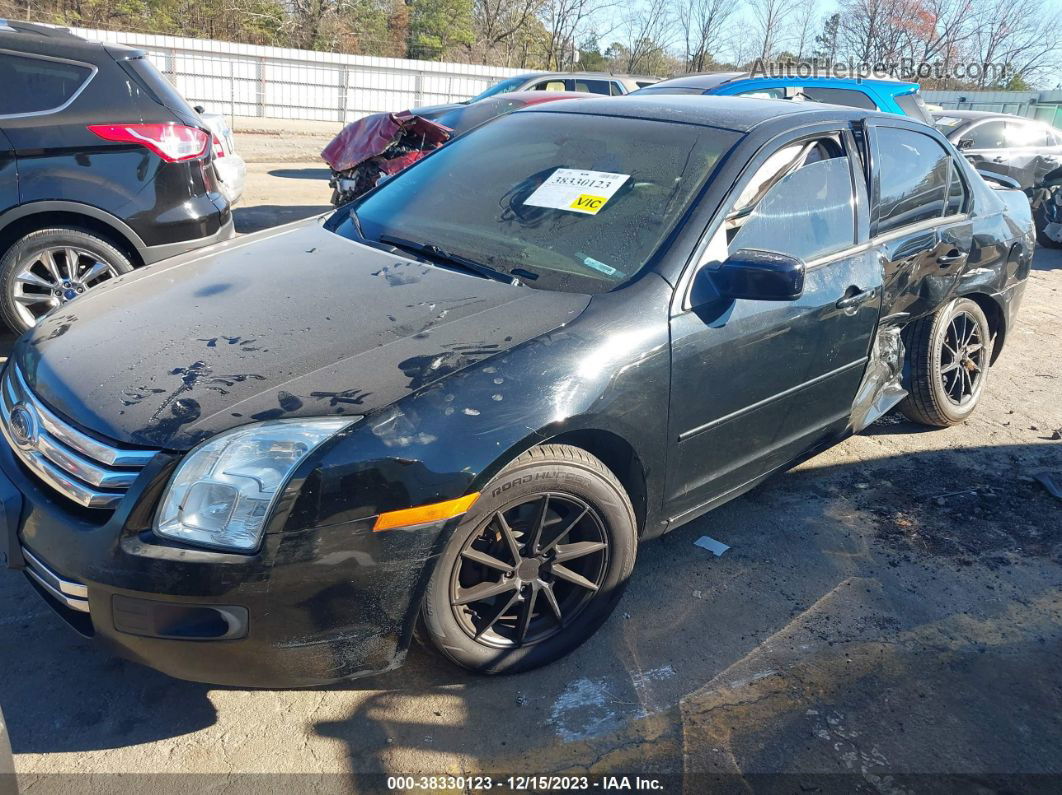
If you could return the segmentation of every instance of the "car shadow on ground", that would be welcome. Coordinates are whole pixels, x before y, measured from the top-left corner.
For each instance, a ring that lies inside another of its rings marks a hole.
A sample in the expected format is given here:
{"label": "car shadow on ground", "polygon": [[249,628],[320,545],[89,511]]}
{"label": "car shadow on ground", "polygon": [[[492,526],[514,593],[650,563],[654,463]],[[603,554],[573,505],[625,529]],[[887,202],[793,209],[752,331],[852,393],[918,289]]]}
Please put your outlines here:
{"label": "car shadow on ground", "polygon": [[260,231],[268,228],[328,212],[334,209],[331,205],[257,205],[245,207],[235,207],[232,212],[235,228],[238,233],[246,233]]}
{"label": "car shadow on ground", "polygon": [[280,178],[299,179],[307,179],[328,180],[332,174],[329,168],[313,168],[305,167],[303,168],[283,168],[273,169],[267,172],[271,176]]}
{"label": "car shadow on ground", "polygon": [[1038,244],[1032,267],[1033,270],[1046,271],[1062,269],[1062,249],[1056,249],[1048,248]]}
{"label": "car shadow on ground", "polygon": [[[1061,698],[1050,672],[1062,646],[1057,576],[1062,557],[1062,508],[1025,474],[1042,467],[1062,469],[1062,446],[1012,445],[926,452],[851,464],[800,467],[660,540],[643,545],[630,587],[610,621],[582,647],[550,667],[513,677],[471,677],[434,655],[414,648],[404,669],[330,689],[367,691],[348,719],[317,722],[316,733],[346,743],[350,771],[361,774],[475,771],[580,772],[596,762],[596,772],[723,773],[800,771],[851,772],[861,765],[873,772],[946,770],[1059,771],[1062,761],[1046,737]],[[732,547],[718,559],[692,544],[707,531]]]}
{"label": "car shadow on ground", "polygon": [[[350,770],[360,773],[502,769],[540,773],[580,765],[622,745],[628,749],[603,764],[677,774],[689,769],[689,753],[713,753],[690,739],[711,731],[717,708],[730,724],[727,754],[754,766],[817,764],[833,751],[806,740],[822,731],[840,741],[828,710],[861,722],[859,731],[906,764],[924,749],[951,749],[945,763],[960,770],[984,753],[1003,771],[1008,758],[1040,760],[1062,705],[1048,660],[1062,645],[1056,577],[1062,557],[1062,507],[1025,475],[1040,468],[1062,469],[1062,446],[1048,443],[937,450],[842,464],[809,462],[642,549],[629,589],[613,616],[590,641],[554,665],[515,677],[475,677],[416,647],[397,671],[319,689],[355,706],[347,718],[318,720],[306,729],[346,744]],[[69,631],[19,576],[8,571],[0,584],[6,609],[2,624],[0,695],[15,753],[69,752],[124,747],[191,734],[219,720],[209,693],[223,688],[182,682],[116,658]],[[960,740],[942,738],[941,714],[976,723]],[[732,547],[719,558],[692,543],[706,532]],[[761,737],[778,745],[768,760],[756,756]],[[891,708],[878,714],[875,694],[892,693]],[[740,707],[749,696],[762,699],[767,711]],[[1009,731],[1018,719],[1026,729]]]}

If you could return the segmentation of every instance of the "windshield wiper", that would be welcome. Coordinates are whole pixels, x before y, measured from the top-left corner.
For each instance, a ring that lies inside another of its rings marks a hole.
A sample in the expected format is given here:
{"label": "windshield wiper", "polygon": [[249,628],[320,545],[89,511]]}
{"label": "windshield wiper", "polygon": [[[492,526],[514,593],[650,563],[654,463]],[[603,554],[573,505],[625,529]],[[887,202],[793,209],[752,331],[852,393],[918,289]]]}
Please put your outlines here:
{"label": "windshield wiper", "polygon": [[468,258],[450,253],[431,243],[421,243],[387,235],[381,235],[377,241],[402,249],[448,264],[454,265],[483,277],[500,281],[517,287],[521,283],[520,279],[506,272],[494,269],[489,266]]}

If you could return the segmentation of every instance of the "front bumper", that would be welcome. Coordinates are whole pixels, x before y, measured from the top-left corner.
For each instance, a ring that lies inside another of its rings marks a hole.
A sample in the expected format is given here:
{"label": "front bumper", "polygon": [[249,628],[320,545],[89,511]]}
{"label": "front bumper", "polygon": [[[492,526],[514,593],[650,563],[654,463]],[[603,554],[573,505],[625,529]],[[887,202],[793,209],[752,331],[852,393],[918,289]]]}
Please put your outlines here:
{"label": "front bumper", "polygon": [[401,664],[409,643],[441,527],[373,534],[371,519],[314,528],[267,533],[261,552],[250,556],[195,549],[166,542],[150,533],[150,512],[138,506],[154,505],[172,470],[174,458],[161,453],[144,470],[114,513],[82,509],[58,496],[24,469],[0,440],[0,538],[11,568],[21,568],[31,584],[68,624],[116,654],[182,679],[233,686],[272,687],[312,686],[387,670]]}

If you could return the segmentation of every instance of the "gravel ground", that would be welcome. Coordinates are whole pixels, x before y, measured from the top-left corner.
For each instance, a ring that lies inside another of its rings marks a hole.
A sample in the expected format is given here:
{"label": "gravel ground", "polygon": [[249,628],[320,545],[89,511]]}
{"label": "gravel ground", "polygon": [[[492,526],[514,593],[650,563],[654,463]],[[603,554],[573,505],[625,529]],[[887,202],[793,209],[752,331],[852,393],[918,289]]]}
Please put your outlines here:
{"label": "gravel ground", "polygon": [[[557,664],[529,674],[495,679],[472,677],[415,648],[400,671],[329,688],[297,691],[239,690],[181,682],[108,656],[69,631],[16,573],[0,577],[0,704],[7,719],[21,786],[28,790],[187,789],[183,777],[140,779],[136,774],[208,772],[194,786],[242,790],[296,785],[246,774],[301,773],[300,787],[328,790],[381,788],[384,780],[361,774],[613,772],[666,774],[696,793],[716,774],[737,788],[773,784],[778,790],[939,791],[942,783],[924,774],[972,775],[953,790],[994,789],[994,775],[1062,773],[1062,507],[1031,476],[1062,465],[1062,252],[1040,250],[1020,317],[974,418],[956,428],[929,432],[890,414],[861,434],[641,550],[631,585],[613,618],[581,648]],[[256,210],[259,224],[318,211],[328,203],[316,162],[254,164],[245,210]],[[705,533],[732,547],[719,558],[693,544]],[[1029,779],[1024,783],[1049,790],[1052,779]],[[788,780],[757,778],[784,771]]]}

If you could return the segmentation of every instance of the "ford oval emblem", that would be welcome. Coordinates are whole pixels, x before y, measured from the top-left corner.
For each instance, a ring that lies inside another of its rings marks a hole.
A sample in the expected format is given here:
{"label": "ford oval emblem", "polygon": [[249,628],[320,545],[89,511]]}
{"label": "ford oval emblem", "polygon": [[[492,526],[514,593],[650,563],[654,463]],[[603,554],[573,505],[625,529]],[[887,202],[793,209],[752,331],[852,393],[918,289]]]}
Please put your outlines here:
{"label": "ford oval emblem", "polygon": [[25,404],[19,403],[11,410],[8,420],[8,427],[14,442],[20,449],[29,450],[36,447],[38,435],[38,424],[36,416],[33,410]]}

